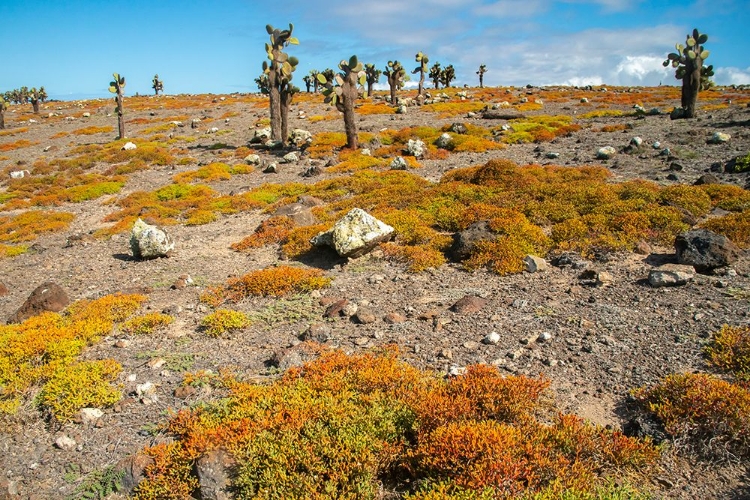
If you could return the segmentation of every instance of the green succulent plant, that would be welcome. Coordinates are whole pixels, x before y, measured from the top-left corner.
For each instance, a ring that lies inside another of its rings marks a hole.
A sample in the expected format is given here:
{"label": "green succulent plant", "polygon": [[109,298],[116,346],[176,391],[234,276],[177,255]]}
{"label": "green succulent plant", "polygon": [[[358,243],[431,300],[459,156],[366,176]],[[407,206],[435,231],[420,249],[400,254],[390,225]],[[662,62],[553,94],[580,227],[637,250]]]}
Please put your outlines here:
{"label": "green succulent plant", "polygon": [[160,91],[163,91],[163,82],[159,79],[159,75],[157,74],[153,77],[152,84],[152,89],[155,91],[155,95],[158,95]]}
{"label": "green succulent plant", "polygon": [[713,75],[713,66],[704,67],[703,63],[709,56],[710,52],[703,47],[708,40],[708,34],[701,34],[696,27],[692,33],[687,35],[685,45],[679,43],[675,45],[676,52],[669,53],[663,63],[664,67],[672,66],[675,70],[675,78],[682,80],[681,103],[683,112],[681,116],[685,118],[691,118],[695,117],[697,99],[698,93],[702,86],[702,79],[705,70],[705,79]]}

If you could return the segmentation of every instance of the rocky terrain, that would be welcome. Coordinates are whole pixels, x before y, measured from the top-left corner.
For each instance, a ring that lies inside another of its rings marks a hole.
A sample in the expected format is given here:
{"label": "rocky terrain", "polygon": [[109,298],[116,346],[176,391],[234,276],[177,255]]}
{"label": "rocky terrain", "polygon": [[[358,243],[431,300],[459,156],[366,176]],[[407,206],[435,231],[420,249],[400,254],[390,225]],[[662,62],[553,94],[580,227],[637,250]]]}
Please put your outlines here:
{"label": "rocky terrain", "polygon": [[[617,430],[629,421],[628,390],[655,383],[667,374],[707,370],[702,350],[710,335],[725,325],[750,325],[750,263],[745,252],[735,263],[708,274],[695,273],[681,286],[654,287],[648,282],[651,270],[676,260],[673,246],[643,248],[640,253],[620,253],[564,259],[537,272],[501,276],[485,270],[468,272],[455,262],[414,274],[376,250],[350,260],[323,250],[304,265],[321,269],[333,280],[330,289],[286,299],[252,298],[235,305],[237,309],[264,318],[241,331],[215,339],[204,334],[199,323],[211,310],[198,299],[206,287],[223,283],[229,277],[279,264],[279,251],[274,245],[240,254],[229,247],[251,233],[270,214],[254,211],[225,215],[210,224],[168,226],[176,247],[169,257],[143,261],[133,257],[127,231],[107,238],[94,238],[116,198],[170,184],[174,175],[214,161],[227,161],[225,152],[247,145],[268,114],[260,97],[206,95],[200,107],[169,109],[170,96],[159,96],[127,114],[129,137],[137,143],[147,125],[136,122],[180,115],[189,117],[176,132],[194,139],[180,146],[192,159],[131,173],[120,194],[55,207],[77,215],[66,231],[40,235],[25,254],[0,259],[0,319],[9,319],[40,284],[51,281],[61,286],[71,301],[121,292],[147,293],[146,310],[174,315],[175,321],[156,335],[128,335],[117,331],[85,350],[84,359],[113,358],[122,364],[123,399],[96,419],[60,425],[45,418],[29,398],[15,416],[4,417],[0,437],[0,498],[61,498],[71,495],[86,474],[112,464],[167,436],[152,430],[171,412],[217,396],[207,389],[179,390],[184,371],[230,369],[250,379],[267,380],[300,360],[300,339],[311,338],[352,353],[390,344],[398,344],[402,357],[414,365],[447,373],[475,363],[493,363],[505,373],[548,376],[560,408]],[[663,113],[634,116],[632,104],[607,105],[626,114],[580,119],[580,98],[573,90],[566,99],[546,100],[547,89],[509,89],[508,97],[542,99],[544,108],[528,114],[570,115],[583,129],[550,142],[513,144],[496,151],[452,153],[445,159],[424,160],[415,172],[433,182],[454,168],[483,164],[493,158],[507,158],[519,164],[604,165],[617,181],[640,178],[666,185],[691,184],[708,173],[718,182],[748,188],[748,173],[730,173],[724,166],[750,151],[750,92],[726,89],[702,93],[698,105],[713,104],[693,120],[670,120],[668,111],[679,103],[677,92],[659,107]],[[31,170],[38,159],[68,158],[76,145],[109,143],[115,134],[72,135],[83,126],[115,126],[110,101],[47,103],[34,124],[25,110],[14,106],[5,116],[7,130],[29,128],[15,136],[0,136],[0,146],[25,138],[29,145],[0,153],[0,197],[12,171]],[[750,468],[739,462],[709,463],[681,453],[668,453],[650,485],[657,499],[750,498]],[[279,163],[275,173],[253,172],[210,183],[219,193],[237,193],[266,183],[313,182],[336,175],[325,170],[336,161],[314,160],[302,153],[297,163]],[[420,125],[440,126],[457,122],[496,127],[506,121],[461,115],[443,118],[410,106],[404,114],[359,116],[360,132]],[[313,121],[308,117],[333,113],[317,99],[301,99],[292,107],[291,127],[317,132],[343,130],[341,119]],[[327,306],[342,298],[358,306],[358,315],[325,317]],[[263,163],[279,162],[280,151],[257,149]],[[155,394],[140,398],[135,387],[148,381],[155,385]],[[623,152],[637,135],[645,145],[636,155]],[[597,151],[609,145],[618,152],[610,159],[597,158]],[[597,90],[601,102],[628,89]],[[714,132],[729,134],[728,142],[711,144]],[[301,176],[313,164],[321,168],[317,177]],[[626,124],[622,131],[604,133],[602,126]],[[202,119],[195,129],[188,126],[194,118]]]}

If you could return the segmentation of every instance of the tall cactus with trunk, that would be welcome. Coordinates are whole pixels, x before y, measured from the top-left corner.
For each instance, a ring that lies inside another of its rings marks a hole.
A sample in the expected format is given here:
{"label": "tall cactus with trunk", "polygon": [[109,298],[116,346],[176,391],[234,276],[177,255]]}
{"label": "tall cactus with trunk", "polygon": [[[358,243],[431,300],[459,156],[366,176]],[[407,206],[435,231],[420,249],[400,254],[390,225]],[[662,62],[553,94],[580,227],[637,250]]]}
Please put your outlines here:
{"label": "tall cactus with trunk", "polygon": [[296,45],[300,42],[292,36],[293,24],[289,23],[289,30],[281,30],[273,28],[270,24],[266,26],[266,30],[270,37],[270,43],[265,44],[266,53],[270,63],[263,61],[263,71],[268,77],[271,124],[271,139],[285,146],[287,139],[287,117],[293,94],[300,90],[290,84],[298,63],[298,58],[290,57],[282,50],[290,44]]}
{"label": "tall cactus with trunk", "polygon": [[428,62],[429,60],[427,55],[420,51],[416,54],[415,59],[419,64],[412,72],[413,75],[419,73],[420,77],[418,87],[418,97],[421,102],[424,91],[424,82],[425,74],[428,73]]}
{"label": "tall cactus with trunk", "polygon": [[152,82],[152,88],[155,92],[155,95],[159,96],[158,95],[160,91],[163,91],[163,81],[160,80],[158,74],[156,74],[153,79]]}
{"label": "tall cactus with trunk", "polygon": [[453,65],[447,65],[441,72],[440,76],[440,80],[444,87],[450,88],[452,81],[456,79],[455,72]]}
{"label": "tall cactus with trunk", "polygon": [[357,130],[354,111],[354,104],[359,94],[359,87],[366,83],[366,75],[363,64],[357,60],[357,56],[353,55],[348,61],[342,60],[339,65],[341,72],[329,80],[322,74],[318,74],[318,80],[324,87],[325,102],[333,104],[343,114],[347,139],[347,148],[356,150],[358,146]]}
{"label": "tall cactus with trunk", "polygon": [[313,93],[317,93],[318,91],[318,87],[319,83],[318,78],[318,74],[320,74],[321,73],[317,70],[314,69],[309,72],[308,76],[311,78],[312,82],[313,89]]}
{"label": "tall cactus with trunk", "polygon": [[28,100],[32,105],[33,112],[36,114],[39,114],[39,110],[40,96],[39,91],[33,86],[28,92]]}
{"label": "tall cactus with trunk", "polygon": [[383,73],[387,78],[390,90],[391,105],[396,105],[397,103],[396,91],[401,88],[404,84],[405,70],[399,61],[388,61],[386,69]]}
{"label": "tall cactus with trunk", "polygon": [[430,69],[429,73],[429,77],[432,81],[436,90],[440,88],[440,85],[442,69],[439,62],[435,62],[435,63]]}
{"label": "tall cactus with trunk", "polygon": [[378,82],[381,75],[382,71],[376,68],[374,64],[365,64],[364,69],[366,75],[367,91],[367,96],[372,96],[373,88],[374,84]]}
{"label": "tall cactus with trunk", "polygon": [[[682,111],[682,118],[695,118],[698,93],[701,88],[701,79],[704,60],[708,58],[710,52],[702,47],[708,41],[708,35],[700,33],[696,27],[691,34],[687,34],[685,46],[679,43],[675,46],[676,52],[668,54],[667,58],[663,63],[664,67],[671,66],[676,69],[675,77],[682,80],[681,101]],[[713,73],[713,67],[711,66],[705,69],[706,73]]]}
{"label": "tall cactus with trunk", "polygon": [[4,118],[5,112],[8,106],[8,105],[7,101],[2,97],[4,96],[0,96],[0,129],[4,129],[5,127]]}
{"label": "tall cactus with trunk", "polygon": [[110,82],[109,91],[115,95],[116,108],[115,111],[118,117],[118,130],[119,134],[118,139],[123,139],[126,137],[125,132],[125,127],[123,105],[123,95],[125,84],[125,78],[117,73],[113,73],[114,80]]}
{"label": "tall cactus with trunk", "polygon": [[487,70],[485,64],[481,64],[478,71],[475,73],[480,76],[479,77],[479,87],[483,89],[483,77]]}

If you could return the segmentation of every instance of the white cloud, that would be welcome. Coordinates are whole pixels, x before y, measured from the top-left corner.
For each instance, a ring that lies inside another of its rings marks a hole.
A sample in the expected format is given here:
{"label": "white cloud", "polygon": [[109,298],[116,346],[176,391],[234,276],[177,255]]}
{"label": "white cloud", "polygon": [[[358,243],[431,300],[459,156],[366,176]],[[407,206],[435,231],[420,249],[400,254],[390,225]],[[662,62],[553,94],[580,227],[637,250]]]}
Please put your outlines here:
{"label": "white cloud", "polygon": [[480,16],[489,16],[501,18],[506,18],[529,17],[537,15],[547,10],[549,2],[545,0],[502,0],[485,5],[478,6],[474,10],[474,14]]}
{"label": "white cloud", "polygon": [[725,67],[723,68],[719,68],[715,70],[715,76],[713,79],[717,85],[729,85],[733,84],[740,85],[750,85],[750,67],[743,69],[732,67]]}

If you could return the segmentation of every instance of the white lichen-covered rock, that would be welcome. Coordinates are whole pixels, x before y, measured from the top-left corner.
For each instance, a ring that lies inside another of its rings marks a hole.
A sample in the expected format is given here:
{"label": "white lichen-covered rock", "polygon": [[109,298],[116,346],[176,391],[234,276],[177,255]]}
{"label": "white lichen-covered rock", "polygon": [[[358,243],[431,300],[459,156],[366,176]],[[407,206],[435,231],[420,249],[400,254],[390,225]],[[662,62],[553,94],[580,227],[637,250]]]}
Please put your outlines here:
{"label": "white lichen-covered rock", "polygon": [[320,233],[311,239],[311,244],[315,246],[330,246],[340,255],[346,257],[355,257],[363,255],[375,248],[379,244],[388,240],[393,236],[394,228],[377,219],[361,209],[355,208],[338,220],[330,230]]}
{"label": "white lichen-covered rock", "polygon": [[299,158],[296,152],[291,152],[284,155],[282,159],[284,163],[295,163],[299,161]]}
{"label": "white lichen-covered rock", "polygon": [[266,126],[265,128],[254,130],[253,136],[250,140],[251,143],[264,143],[271,139],[271,128]]}
{"label": "white lichen-covered rock", "polygon": [[613,157],[616,153],[616,151],[614,147],[610,146],[606,146],[601,148],[597,151],[596,157],[599,159],[609,159]]}
{"label": "white lichen-covered rock", "polygon": [[418,139],[417,140],[411,139],[407,142],[407,146],[405,150],[408,154],[417,158],[420,158],[424,156],[426,151],[426,147],[424,142]]}
{"label": "white lichen-covered rock", "polygon": [[720,144],[725,143],[729,141],[731,137],[729,134],[721,132],[715,132],[712,136],[709,142],[713,144]]}
{"label": "white lichen-covered rock", "polygon": [[308,143],[312,143],[312,133],[306,130],[300,129],[294,129],[291,134],[290,138],[290,142],[298,146]]}
{"label": "white lichen-covered rock", "polygon": [[134,257],[141,259],[147,259],[167,256],[173,250],[175,245],[173,239],[164,231],[156,226],[150,225],[139,218],[134,225],[131,234],[130,244]]}
{"label": "white lichen-covered rock", "polygon": [[122,150],[127,150],[125,151],[133,150],[137,149],[137,145],[132,142],[127,142],[127,143],[123,145]]}
{"label": "white lichen-covered rock", "polygon": [[261,159],[259,155],[255,154],[249,154],[244,158],[244,162],[249,165],[258,165],[261,163]]}
{"label": "white lichen-covered rock", "polygon": [[447,133],[443,133],[437,140],[435,144],[436,144],[437,147],[444,149],[448,149],[451,145],[453,143],[453,139],[451,135]]}
{"label": "white lichen-covered rock", "polygon": [[693,280],[694,276],[694,270],[692,266],[673,264],[668,264],[658,268],[652,269],[649,273],[648,280],[650,285],[655,288],[674,286],[683,286]]}
{"label": "white lichen-covered rock", "polygon": [[407,170],[408,168],[408,163],[403,157],[399,156],[395,158],[394,158],[390,164],[390,169],[393,170]]}

